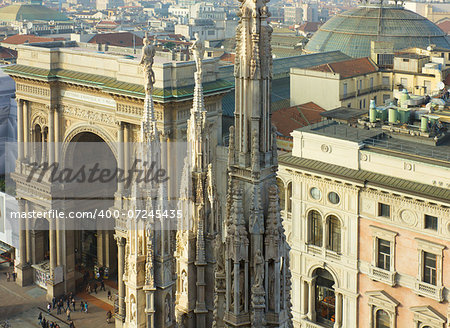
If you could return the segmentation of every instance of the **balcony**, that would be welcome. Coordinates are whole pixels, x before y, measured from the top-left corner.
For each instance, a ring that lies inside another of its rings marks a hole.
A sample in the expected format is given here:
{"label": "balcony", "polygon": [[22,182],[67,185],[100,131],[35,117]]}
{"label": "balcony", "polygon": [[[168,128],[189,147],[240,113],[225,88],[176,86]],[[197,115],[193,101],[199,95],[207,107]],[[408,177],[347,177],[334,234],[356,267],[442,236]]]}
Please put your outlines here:
{"label": "balcony", "polygon": [[415,284],[415,290],[416,294],[433,299],[439,302],[443,302],[443,293],[444,287],[442,286],[437,286],[433,285],[420,281],[417,280]]}
{"label": "balcony", "polygon": [[344,93],[340,95],[340,101],[346,100],[358,96],[369,94],[374,92],[383,91],[392,91],[392,87],[389,85],[377,85],[379,86],[369,87],[371,88],[360,89],[356,91]]}
{"label": "balcony", "polygon": [[369,277],[373,280],[381,282],[391,286],[395,286],[396,282],[396,272],[394,271],[389,271],[379,268],[375,266],[370,266],[369,271]]}

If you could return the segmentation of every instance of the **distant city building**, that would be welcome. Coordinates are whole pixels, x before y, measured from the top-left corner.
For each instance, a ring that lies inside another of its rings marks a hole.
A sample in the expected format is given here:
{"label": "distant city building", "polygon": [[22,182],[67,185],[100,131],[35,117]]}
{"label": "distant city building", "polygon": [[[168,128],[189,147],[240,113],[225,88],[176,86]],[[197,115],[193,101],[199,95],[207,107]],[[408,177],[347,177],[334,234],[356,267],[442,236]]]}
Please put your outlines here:
{"label": "distant city building", "polygon": [[427,1],[429,2],[423,1],[405,1],[405,8],[414,12],[426,18],[435,23],[438,23],[446,19],[450,19],[450,3],[447,1]]}
{"label": "distant city building", "polygon": [[404,53],[391,54],[390,65],[385,65],[381,70],[377,65],[376,58],[361,58],[326,64],[304,69],[291,68],[291,102],[292,106],[312,101],[327,110],[342,107],[368,109],[371,100],[375,101],[376,105],[383,105],[387,102],[400,97],[400,92],[406,89],[410,95],[419,97],[414,100],[419,103],[424,101],[425,95],[433,95],[439,91],[439,84],[450,72],[450,49],[446,51],[437,49],[433,50],[422,50],[413,48]]}
{"label": "distant city building", "polygon": [[293,6],[285,6],[284,9],[284,23],[287,24],[292,25],[297,24],[301,24],[303,20],[303,10],[301,7]]}
{"label": "distant city building", "polygon": [[96,9],[99,10],[104,10],[108,9],[117,8],[124,5],[124,1],[122,0],[96,0]]}
{"label": "distant city building", "polygon": [[319,20],[319,14],[318,9],[319,11],[318,3],[303,3],[301,6],[301,7],[303,11],[303,21],[314,22],[318,22]]}
{"label": "distant city building", "polygon": [[70,20],[67,16],[62,13],[56,11],[42,5],[42,1],[35,1],[28,3],[16,3],[0,8],[0,23],[14,28],[19,34],[34,34],[39,35],[50,34],[71,33],[74,29],[74,22]]}
{"label": "distant city building", "polygon": [[322,25],[309,42],[305,49],[308,52],[319,52],[324,51],[339,50],[353,57],[365,57],[370,56],[370,41],[388,41],[394,43],[394,50],[398,51],[402,49],[413,47],[418,47],[425,48],[430,45],[433,44],[440,48],[450,48],[450,43],[443,32],[434,24],[425,18],[398,5],[394,5],[374,3],[365,4],[365,3],[355,8],[335,16]]}

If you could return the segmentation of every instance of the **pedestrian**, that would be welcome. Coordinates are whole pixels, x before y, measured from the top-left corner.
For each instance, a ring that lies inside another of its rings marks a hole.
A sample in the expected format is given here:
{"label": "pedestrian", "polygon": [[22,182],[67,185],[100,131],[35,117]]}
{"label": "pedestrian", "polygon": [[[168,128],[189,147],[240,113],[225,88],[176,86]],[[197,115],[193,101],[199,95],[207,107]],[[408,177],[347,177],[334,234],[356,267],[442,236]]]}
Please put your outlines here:
{"label": "pedestrian", "polygon": [[96,295],[97,293],[97,287],[98,287],[96,282],[95,281],[93,288],[94,286],[94,291]]}
{"label": "pedestrian", "polygon": [[46,320],[44,317],[41,323],[42,328],[46,328]]}
{"label": "pedestrian", "polygon": [[85,302],[85,312],[88,313],[88,304],[89,303]]}
{"label": "pedestrian", "polygon": [[42,312],[40,312],[38,317],[39,325],[41,325],[42,319]]}
{"label": "pedestrian", "polygon": [[111,292],[109,289],[107,293],[108,297],[107,295],[108,300],[112,300],[112,297]]}
{"label": "pedestrian", "polygon": [[71,312],[69,307],[68,307],[66,312],[67,318],[67,320],[70,321],[71,320],[70,317]]}
{"label": "pedestrian", "polygon": [[12,275],[14,283],[16,280],[17,275],[16,272],[13,272]]}
{"label": "pedestrian", "polygon": [[6,274],[7,282],[10,282],[10,274],[8,271]]}
{"label": "pedestrian", "polygon": [[56,298],[55,295],[52,299],[52,305],[53,309],[55,309],[56,303]]}
{"label": "pedestrian", "polygon": [[106,291],[105,286],[103,279],[101,281],[101,285],[100,290],[102,290]]}
{"label": "pedestrian", "polygon": [[57,315],[60,315],[61,313],[61,303],[62,302],[58,301],[57,306]]}
{"label": "pedestrian", "polygon": [[48,303],[47,305],[47,309],[50,314],[51,311],[51,303]]}
{"label": "pedestrian", "polygon": [[74,321],[70,321],[70,323],[69,328],[75,328],[75,326],[73,322]]}
{"label": "pedestrian", "polygon": [[108,311],[106,315],[106,320],[108,324],[109,324],[112,317],[112,315],[111,311]]}
{"label": "pedestrian", "polygon": [[68,297],[66,299],[67,308],[70,308],[71,299]]}
{"label": "pedestrian", "polygon": [[80,303],[80,312],[83,312],[84,310],[84,303],[82,300]]}
{"label": "pedestrian", "polygon": [[91,288],[89,283],[88,282],[86,289],[86,291],[89,295],[91,292]]}
{"label": "pedestrian", "polygon": [[75,307],[76,301],[75,303],[75,298],[72,297],[72,301],[73,311],[76,311]]}

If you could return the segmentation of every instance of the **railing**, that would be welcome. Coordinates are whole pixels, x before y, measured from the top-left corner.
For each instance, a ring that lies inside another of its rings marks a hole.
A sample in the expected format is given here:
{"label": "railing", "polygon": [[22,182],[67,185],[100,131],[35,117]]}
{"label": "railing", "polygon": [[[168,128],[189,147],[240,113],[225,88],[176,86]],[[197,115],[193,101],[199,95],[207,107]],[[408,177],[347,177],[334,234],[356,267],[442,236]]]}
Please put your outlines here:
{"label": "railing", "polygon": [[392,87],[388,85],[377,85],[379,86],[369,87],[371,88],[360,89],[356,91],[350,92],[340,95],[340,100],[344,100],[358,96],[380,91],[392,91]]}
{"label": "railing", "polygon": [[337,261],[340,261],[341,259],[341,255],[333,251],[327,250],[325,252],[327,258]]}
{"label": "railing", "polygon": [[316,255],[320,255],[321,256],[323,255],[322,248],[318,246],[312,245],[307,245],[307,249],[309,253]]}
{"label": "railing", "polygon": [[309,328],[322,328],[325,327],[319,324],[308,321],[303,321],[303,323],[302,327]]}
{"label": "railing", "polygon": [[378,147],[408,153],[419,156],[426,157],[443,160],[450,161],[450,152],[444,152],[435,150],[430,147],[417,147],[410,145],[406,145],[400,142],[390,142],[386,140],[379,139],[373,138],[368,138],[363,141],[363,144],[370,146]]}
{"label": "railing", "polygon": [[442,302],[443,300],[443,291],[444,287],[442,286],[437,286],[433,285],[420,281],[417,280],[415,286],[415,291],[418,295],[428,297],[437,301]]}
{"label": "railing", "polygon": [[396,276],[396,272],[393,272],[389,271],[373,266],[371,266],[369,272],[369,277],[373,280],[385,283],[391,286],[395,286],[396,282],[395,278]]}

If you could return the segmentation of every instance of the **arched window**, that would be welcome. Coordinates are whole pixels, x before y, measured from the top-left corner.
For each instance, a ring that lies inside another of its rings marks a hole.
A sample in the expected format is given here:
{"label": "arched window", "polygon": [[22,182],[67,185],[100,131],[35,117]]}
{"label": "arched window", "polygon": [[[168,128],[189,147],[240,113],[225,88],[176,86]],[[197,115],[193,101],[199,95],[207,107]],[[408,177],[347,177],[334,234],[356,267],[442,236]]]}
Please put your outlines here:
{"label": "arched window", "polygon": [[387,312],[383,310],[378,310],[376,314],[376,328],[390,328],[390,318]]}
{"label": "arched window", "polygon": [[287,196],[286,194],[287,202],[287,212],[292,212],[292,182],[289,182],[287,188]]}
{"label": "arched window", "polygon": [[321,216],[319,212],[315,210],[313,210],[308,213],[309,233],[309,242],[314,245],[317,246],[322,246],[322,221]]}
{"label": "arched window", "polygon": [[342,252],[341,251],[341,225],[339,220],[336,216],[332,215],[330,215],[327,219],[327,228],[328,236],[327,247],[328,249],[338,253]]}
{"label": "arched window", "polygon": [[285,210],[285,198],[286,200],[284,184],[282,180],[278,178],[277,179],[277,184],[279,191],[280,209],[281,210]]}

